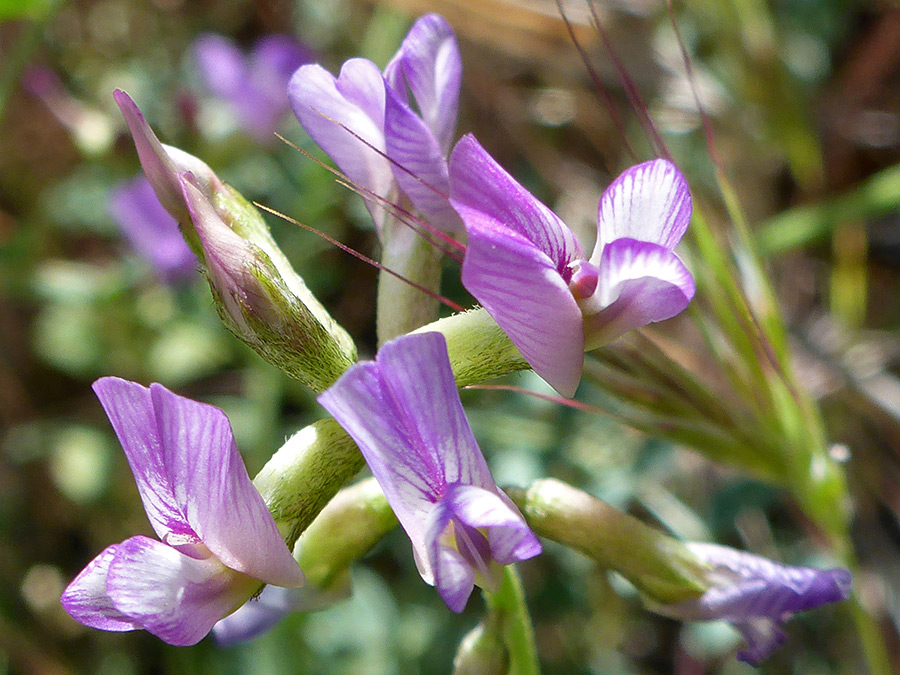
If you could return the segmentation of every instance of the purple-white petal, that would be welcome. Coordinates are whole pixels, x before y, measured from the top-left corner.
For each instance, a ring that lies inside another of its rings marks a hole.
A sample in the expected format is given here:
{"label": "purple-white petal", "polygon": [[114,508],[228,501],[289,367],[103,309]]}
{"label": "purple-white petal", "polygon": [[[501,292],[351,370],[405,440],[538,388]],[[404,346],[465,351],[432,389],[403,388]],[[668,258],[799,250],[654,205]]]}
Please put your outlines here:
{"label": "purple-white petal", "polygon": [[408,33],[396,55],[385,69],[385,77],[404,102],[407,102],[406,91],[407,84],[412,93],[422,118],[437,140],[443,155],[449,151],[457,121],[459,96],[461,85],[462,65],[458,47],[452,28],[443,18],[435,14],[428,14],[417,20]]}
{"label": "purple-white petal", "polygon": [[61,604],[69,615],[82,624],[92,628],[110,631],[127,631],[139,629],[143,627],[116,608],[107,591],[107,579],[109,568],[119,545],[114,545],[107,548],[92,560],[67,587],[61,597]]}
{"label": "purple-white petal", "polygon": [[588,350],[598,347],[633,329],[677,315],[687,307],[695,292],[694,278],[674,252],[660,245],[624,238],[614,241],[605,247],[597,268],[597,286],[594,295],[580,304],[584,316],[586,345]]}
{"label": "purple-white petal", "polygon": [[676,166],[667,160],[657,159],[631,167],[610,184],[600,199],[598,211],[598,238],[590,261],[598,266],[605,245],[621,238],[627,238],[654,243],[671,250],[675,247],[682,237],[690,221],[692,210],[691,196],[686,180]]}
{"label": "purple-white petal", "polygon": [[716,586],[701,598],[702,607],[719,618],[738,620],[752,616],[764,616],[772,618],[782,618],[826,604],[848,599],[852,584],[852,576],[846,569],[838,568],[824,570],[807,567],[787,566],[757,555],[713,544],[691,543],[689,549],[702,560],[713,567],[714,574],[720,575]]}
{"label": "purple-white petal", "polygon": [[188,279],[195,275],[198,264],[197,258],[186,244],[176,221],[161,204],[148,180],[142,175],[117,186],[111,191],[108,204],[110,213],[119,225],[124,235],[134,249],[151,264],[159,277],[168,284]]}
{"label": "purple-white petal", "polygon": [[188,523],[174,492],[168,469],[165,463],[164,454],[149,389],[136,383],[113,377],[104,377],[94,383],[93,388],[105,411],[121,444],[133,474],[146,513],[155,532],[163,540],[174,537],[183,542],[190,543],[198,541],[197,535]]}
{"label": "purple-white petal", "polygon": [[423,218],[430,224],[445,231],[462,233],[463,227],[460,218],[449,202],[450,183],[448,165],[442,149],[422,118],[416,114],[388,87],[385,111],[384,130],[387,156],[394,162],[391,166],[395,179],[401,190],[407,195]]}
{"label": "purple-white petal", "polygon": [[448,492],[444,499],[457,519],[472,528],[486,530],[492,558],[503,565],[535,557],[541,553],[542,547],[538,539],[528,526],[520,512],[503,493],[470,485],[453,485]]}
{"label": "purple-white petal", "polygon": [[464,137],[456,144],[450,159],[451,202],[459,213],[468,230],[470,221],[479,213],[495,221],[520,234],[532,243],[552,260],[560,275],[571,261],[584,257],[580,246],[571,230],[548,208],[523,187],[490,156],[470,133]]}
{"label": "purple-white petal", "polygon": [[138,536],[127,540],[118,545],[109,566],[107,581],[108,594],[117,610],[140,626],[172,645],[183,646],[195,644],[209,633],[215,623],[246,601],[260,586],[258,581],[226,567],[214,557],[200,558],[190,557],[167,545],[149,538]]}
{"label": "purple-white petal", "polygon": [[486,463],[478,448],[464,415],[448,360],[444,338],[435,332],[401,337],[382,346],[376,361],[356,364],[318,399],[355,440],[402,526],[409,536],[420,562],[426,562],[424,527],[433,503],[441,498],[448,482],[463,481],[486,485],[491,479]]}
{"label": "purple-white petal", "polygon": [[470,563],[457,551],[443,542],[443,536],[454,515],[449,504],[442,502],[437,502],[429,514],[425,530],[426,553],[432,579],[430,579],[423,574],[425,581],[433,584],[448,607],[455,612],[462,612],[474,587],[475,579],[475,571]]}
{"label": "purple-white petal", "polygon": [[[356,184],[382,198],[388,198],[394,184],[393,174],[390,163],[382,153],[386,151],[384,133],[385,84],[381,73],[375,65],[368,60],[357,58],[346,61],[337,79],[318,65],[306,65],[297,70],[288,85],[288,94],[293,111],[308,134],[332,159],[346,176]],[[383,206],[366,199],[366,205],[378,227],[383,221]]]}
{"label": "purple-white petal", "polygon": [[431,332],[397,338],[383,345],[377,355],[376,360],[382,379],[401,411],[400,422],[408,427],[412,437],[418,441],[415,450],[425,465],[436,467],[435,472],[440,474],[443,484],[462,483],[493,489],[494,483],[486,462],[477,444],[464,412],[450,364],[445,338],[442,334]]}
{"label": "purple-white petal", "polygon": [[202,248],[209,280],[215,289],[226,313],[239,329],[247,331],[245,313],[248,308],[257,307],[264,308],[270,306],[270,300],[264,297],[259,281],[250,273],[251,263],[257,256],[248,242],[232,230],[222,219],[210,201],[193,182],[192,174],[182,174],[181,179],[184,197]]}
{"label": "purple-white petal", "polygon": [[288,587],[301,585],[304,579],[301,571],[282,538],[268,509],[252,483],[236,446],[228,419],[220,409],[176,395],[155,383],[150,389],[165,464],[176,500],[191,527],[214,555],[228,567],[265,582]]}
{"label": "purple-white petal", "polygon": [[468,241],[462,272],[462,283],[484,307],[507,334],[533,369],[563,396],[573,396],[580,380],[584,357],[585,342],[582,313],[553,260],[525,237],[479,211],[471,211],[457,207],[467,225]]}

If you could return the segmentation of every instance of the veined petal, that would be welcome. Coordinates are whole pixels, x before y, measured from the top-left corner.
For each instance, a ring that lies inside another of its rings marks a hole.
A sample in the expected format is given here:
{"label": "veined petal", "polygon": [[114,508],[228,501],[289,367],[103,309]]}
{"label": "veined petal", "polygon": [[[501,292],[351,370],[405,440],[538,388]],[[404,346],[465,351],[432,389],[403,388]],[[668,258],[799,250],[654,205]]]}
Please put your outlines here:
{"label": "veined petal", "polygon": [[410,199],[423,218],[433,226],[449,232],[463,232],[463,227],[460,218],[449,202],[450,186],[448,164],[436,139],[423,120],[412,111],[392,90],[387,89],[384,129],[387,154],[398,165],[391,165],[394,176],[401,189]]}
{"label": "veined petal", "polygon": [[[474,587],[475,571],[459,552],[441,542],[442,536],[453,518],[453,513],[450,505],[442,501],[435,504],[427,520],[425,539],[427,543],[427,558],[430,564],[433,577],[433,583],[441,597],[451,610],[458,613],[462,611]],[[427,583],[430,580],[423,575]]]}
{"label": "veined petal", "polygon": [[385,69],[385,77],[404,102],[407,101],[405,89],[407,84],[412,92],[422,118],[437,140],[443,154],[449,151],[457,119],[462,67],[458,46],[452,29],[443,18],[435,14],[429,14],[418,19],[412,27],[397,53]]}
{"label": "veined petal", "polygon": [[581,311],[552,259],[525,237],[480,212],[457,207],[467,226],[468,242],[462,272],[462,283],[485,308],[507,334],[533,369],[562,395],[573,396],[580,380],[584,356],[584,335]]}
{"label": "veined petal", "polygon": [[303,575],[281,536],[269,511],[250,479],[236,446],[228,419],[218,408],[176,395],[155,383],[150,390],[166,468],[174,495],[189,524],[209,550],[226,566],[265,582],[283,586],[298,586],[303,583]]}
{"label": "veined petal", "polygon": [[67,613],[80,623],[89,627],[109,631],[127,631],[139,629],[142,627],[115,607],[107,591],[107,578],[109,567],[119,545],[113,545],[106,549],[93,559],[67,587],[61,597],[61,602]]}
{"label": "veined petal", "polygon": [[521,235],[549,257],[558,273],[562,274],[566,267],[571,261],[583,257],[580,246],[571,230],[548,208],[527,191],[488,154],[470,133],[463,137],[456,145],[450,159],[451,202],[462,218],[467,230],[471,223],[490,218]]}
{"label": "veined petal", "polygon": [[598,265],[604,246],[620,238],[628,238],[657,244],[668,249],[673,249],[682,237],[689,223],[692,211],[691,195],[686,180],[674,164],[665,160],[657,159],[631,167],[610,184],[600,199],[598,211],[598,236],[591,262]]}
{"label": "veined petal", "polygon": [[197,535],[189,524],[173,489],[165,462],[150,390],[136,383],[113,377],[104,377],[94,383],[93,388],[109,418],[124,451],[135,480],[146,513],[154,530],[162,540],[175,535],[183,540],[196,541]]}
{"label": "veined petal", "polygon": [[[455,480],[464,475],[471,475],[483,480],[482,475],[487,469],[464,418],[441,336],[429,333],[402,337],[383,346],[376,362],[365,362],[354,365],[329,389],[317,399],[338,421],[356,442],[401,524],[411,541],[420,564],[428,560],[424,534],[425,522],[434,502],[441,498],[447,482],[447,471]],[[389,377],[387,372],[404,362],[414,369],[410,372]],[[443,347],[443,362],[432,359],[438,343]],[[414,389],[405,392],[397,378],[402,378]],[[452,398],[446,398],[448,389],[452,391]]]}
{"label": "veined petal", "polygon": [[471,485],[454,485],[449,488],[444,500],[457,518],[470,527],[487,530],[487,535],[493,559],[502,564],[507,564],[531,558],[540,554],[542,550],[540,542],[528,526],[519,511],[504,494]]}
{"label": "veined petal", "polygon": [[677,256],[670,250],[660,245],[629,239],[618,239],[605,247],[598,265],[598,279],[595,295],[580,304],[585,317],[586,349],[596,348],[635,328],[673,317],[685,309],[692,299],[695,289],[693,277]]}
{"label": "veined petal", "polygon": [[[298,69],[289,83],[288,94],[293,111],[308,134],[332,159],[350,180],[381,197],[387,198],[394,181],[390,162],[373,148],[385,153],[384,123],[385,85],[381,73],[372,62],[358,58],[347,60],[337,79],[318,65],[305,65]],[[382,206],[366,201],[367,206],[378,227],[383,220]],[[346,130],[351,130],[367,143],[361,141]]]}
{"label": "veined petal", "polygon": [[388,342],[379,349],[376,361],[382,378],[402,414],[401,422],[409,427],[417,443],[415,449],[427,465],[437,467],[444,485],[459,482],[489,488],[495,486],[487,464],[478,446],[464,413],[450,364],[445,338],[440,333],[431,332],[407,336]]}
{"label": "veined petal", "polygon": [[183,646],[195,644],[209,632],[215,623],[249,598],[259,587],[259,582],[224,566],[214,557],[199,559],[190,557],[163,543],[138,535],[118,545],[109,566],[107,581],[108,594],[117,610],[140,626],[170,644]]}

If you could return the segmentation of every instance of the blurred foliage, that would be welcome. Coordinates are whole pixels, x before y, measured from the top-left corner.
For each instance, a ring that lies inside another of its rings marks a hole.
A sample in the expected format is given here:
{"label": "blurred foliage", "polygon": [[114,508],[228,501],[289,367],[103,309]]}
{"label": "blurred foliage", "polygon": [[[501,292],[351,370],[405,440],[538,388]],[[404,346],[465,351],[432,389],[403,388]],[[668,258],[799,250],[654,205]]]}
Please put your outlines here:
{"label": "blurred foliage", "polygon": [[[473,131],[498,159],[590,242],[601,188],[630,161],[623,138],[598,98],[552,1],[399,0],[383,3],[348,0],[202,0],[0,0],[0,412],[0,673],[445,673],[459,641],[482,617],[480,599],[456,617],[418,577],[405,536],[396,530],[354,571],[354,598],[320,613],[291,617],[254,643],[220,650],[210,638],[193,649],[175,649],[146,634],[93,632],[70,621],[57,602],[63,586],[102,548],[133,534],[150,532],[123,455],[89,385],[108,373],[165,386],[225,408],[252,476],[289,433],[322,415],[310,394],[233,339],[220,324],[203,279],[165,287],[123,241],[105,206],[109,189],[140,169],[110,92],[122,87],[135,98],[162,139],[202,158],[246,195],[371,255],[376,241],[362,203],[323,169],[278,141],[262,148],[243,135],[225,106],[205,93],[191,58],[190,44],[201,31],[219,32],[246,46],[265,33],[290,32],[311,45],[331,70],[352,55],[386,63],[414,15],[429,10],[443,13],[459,33],[465,68],[461,132]],[[900,11],[873,0],[700,0],[675,8],[677,25],[692,59],[694,84],[716,134],[715,148],[768,266],[798,380],[821,404],[833,457],[846,466],[855,506],[853,530],[861,565],[855,588],[878,620],[891,654],[900,660],[900,556],[900,378],[899,304],[900,282]],[[811,543],[817,532],[782,490],[621,422],[503,391],[470,391],[462,399],[498,483],[525,484],[541,476],[556,476],[679,536],[740,546],[800,565],[831,562]],[[572,552],[550,544],[546,555],[521,567],[546,673],[746,673],[733,657],[738,636],[724,624],[683,625],[644,612],[632,587]],[[609,36],[703,207],[713,242],[734,238],[719,200],[714,165],[664,3],[595,3]],[[374,349],[374,271],[297,226],[267,216],[276,239],[313,290],[370,356]],[[857,641],[845,612],[825,610],[792,621],[789,645],[761,669],[768,673],[860,673]],[[566,10],[625,123],[626,137],[644,159],[649,147],[582,2],[565,2]],[[697,374],[710,371],[701,338],[684,318],[659,328]],[[60,99],[37,98],[25,84],[35,66],[48,67],[60,77]],[[282,125],[286,138],[321,156],[290,115]],[[471,303],[448,266],[445,291],[458,302]],[[609,392],[586,385],[579,398],[609,407]],[[514,383],[546,392],[538,377],[523,373]],[[692,267],[702,277],[703,258],[694,257]]]}

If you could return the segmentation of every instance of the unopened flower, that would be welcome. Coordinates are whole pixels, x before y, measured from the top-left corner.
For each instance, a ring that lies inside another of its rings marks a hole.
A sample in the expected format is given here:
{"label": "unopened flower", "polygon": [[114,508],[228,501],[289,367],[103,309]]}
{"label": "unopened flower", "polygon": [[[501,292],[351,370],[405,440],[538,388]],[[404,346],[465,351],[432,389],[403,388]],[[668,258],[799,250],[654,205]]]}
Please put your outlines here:
{"label": "unopened flower", "polygon": [[186,244],[176,221],[162,206],[148,180],[141,175],[131,180],[118,185],[110,192],[108,207],[111,215],[119,225],[123,234],[136,252],[151,264],[159,277],[167,283],[175,283],[192,277],[196,272],[198,265],[197,258]]}
{"label": "unopened flower", "polygon": [[738,654],[738,659],[752,665],[757,665],[772,654],[787,638],[781,626],[797,613],[847,599],[850,593],[852,578],[848,570],[840,568],[824,570],[814,568],[786,566],[756,555],[713,544],[689,543],[688,549],[711,568],[709,579],[712,585],[699,599],[653,608],[661,614],[685,620],[724,620],[729,622],[743,635],[746,645]]}
{"label": "unopened flower", "polygon": [[222,182],[208,166],[197,158],[160,142],[131,98],[117,90],[115,97],[129,125],[144,171],[160,202],[183,225],[183,233],[205,265],[208,279],[222,317],[229,329],[267,360],[317,391],[325,390],[356,358],[356,349],[351,338],[314,296],[276,243],[259,211],[232,187]]}
{"label": "unopened flower", "polygon": [[178,177],[181,173],[190,172],[208,197],[224,190],[224,186],[209,166],[198,158],[175,147],[162,144],[149,125],[138,107],[128,94],[121,90],[116,90],[113,95],[127,123],[144,172],[164,208],[180,223],[190,222]]}
{"label": "unopened flower", "polygon": [[426,583],[433,584],[452,611],[462,611],[475,583],[495,592],[500,587],[500,566],[533,557],[541,553],[541,545],[511,501],[497,488],[465,417],[451,369],[443,336],[434,332],[401,337],[382,345],[375,362],[356,363],[318,401],[338,420],[356,442],[404,530],[410,538],[419,571]]}
{"label": "unopened flower", "polygon": [[191,645],[202,639],[218,621],[236,609],[266,584],[290,587],[300,586],[305,580],[260,496],[249,479],[225,414],[217,408],[178,396],[156,383],[149,388],[113,377],[98,380],[93,386],[127,455],[147,515],[161,541],[138,535],[105,549],[68,585],[61,598],[64,608],[74,618],[87,626],[110,631],[147,630],[172,645]]}
{"label": "unopened flower", "polygon": [[580,380],[585,350],[594,349],[637,327],[672,317],[687,308],[695,289],[692,276],[674,252],[691,218],[691,198],[685,179],[672,163],[658,159],[629,168],[608,187],[599,201],[597,242],[592,255],[587,258],[573,232],[549,209],[510,176],[469,134],[460,140],[450,158],[451,202],[465,223],[468,242],[461,281],[506,332],[535,371],[564,396],[573,396]]}
{"label": "unopened flower", "polygon": [[[461,60],[453,31],[442,17],[430,13],[417,21],[382,74],[373,62],[360,58],[351,59],[344,63],[337,79],[319,65],[302,66],[292,78],[289,87],[291,105],[301,124],[314,141],[331,157],[351,181],[383,200],[394,200],[397,185],[425,220],[434,226],[450,232],[461,229],[458,217],[448,203],[449,187],[447,157],[456,124],[461,77]],[[367,207],[380,231],[384,221],[384,204],[367,199]]]}
{"label": "unopened flower", "polygon": [[258,227],[246,227],[258,213],[249,211],[244,218],[234,220],[234,229],[225,221],[190,173],[179,175],[185,201],[204,256],[208,280],[223,322],[233,333],[267,360],[318,392],[328,388],[356,359],[356,350],[351,338],[332,318],[293,269],[262,224]]}
{"label": "unopened flower", "polygon": [[270,143],[275,140],[274,133],[288,108],[287,85],[292,74],[302,65],[312,61],[312,53],[295,39],[285,35],[271,35],[260,39],[246,56],[227,38],[214,34],[206,34],[199,37],[194,44],[194,54],[204,83],[215,96],[226,102],[243,129],[261,143]]}

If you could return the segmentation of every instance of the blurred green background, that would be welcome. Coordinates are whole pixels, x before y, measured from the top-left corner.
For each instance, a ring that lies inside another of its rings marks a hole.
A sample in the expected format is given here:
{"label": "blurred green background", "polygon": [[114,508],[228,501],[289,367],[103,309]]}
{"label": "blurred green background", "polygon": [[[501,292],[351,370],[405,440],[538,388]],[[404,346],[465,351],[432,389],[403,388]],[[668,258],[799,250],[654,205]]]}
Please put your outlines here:
{"label": "blurred green background", "polygon": [[[478,622],[483,603],[475,596],[462,616],[453,615],[418,577],[405,536],[395,530],[354,573],[354,598],[323,612],[289,618],[256,642],[222,650],[210,638],[193,648],[172,648],[143,632],[116,634],[85,629],[62,612],[58,598],[65,585],[103,547],[149,528],[123,455],[89,384],[102,374],[162,383],[180,393],[221,406],[229,416],[252,476],[290,432],[324,415],[308,391],[262,361],[222,328],[202,278],[169,287],[128,247],[106,209],[108,190],[140,169],[111,92],[122,87],[137,101],[163,141],[198,155],[239,191],[374,256],[377,241],[361,202],[322,168],[279,141],[263,148],[243,134],[226,107],[203,90],[190,46],[200,32],[219,32],[246,48],[266,33],[289,33],[306,43],[333,72],[348,56],[365,56],[384,66],[413,18],[426,11],[442,12],[457,31],[465,64],[460,133],[472,131],[497,158],[589,241],[601,190],[629,161],[623,140],[550,0],[399,0],[379,3],[350,0],[34,0],[0,0],[0,444],[0,673],[448,673],[458,640]],[[716,133],[716,151],[732,178],[765,258],[792,336],[799,378],[823,407],[835,458],[845,464],[854,496],[854,534],[862,566],[855,589],[878,620],[890,653],[900,659],[900,378],[900,24],[900,12],[889,2],[837,0],[697,0],[674,9],[677,24],[694,64],[693,80]],[[499,483],[524,484],[548,474],[567,481],[682,537],[728,544],[799,563],[829,565],[817,551],[815,534],[783,492],[668,442],[639,434],[616,421],[506,392],[473,391],[462,394],[471,422]],[[738,636],[724,624],[685,625],[648,614],[627,582],[594,568],[584,557],[550,544],[545,556],[521,566],[545,673],[749,673],[733,656]],[[716,192],[710,156],[665,2],[595,2],[603,26],[690,182],[696,199]],[[370,357],[374,349],[375,271],[300,228],[267,216],[276,238],[305,280]],[[768,673],[857,673],[861,665],[852,625],[845,612],[829,607],[791,622],[789,643],[761,669]],[[585,2],[566,2],[568,15],[641,160],[650,153]],[[56,102],[32,94],[22,82],[35,66],[51,69],[61,80]],[[289,113],[281,132],[299,146],[317,152]],[[448,295],[470,305],[453,266],[445,275]],[[531,374],[510,381],[536,390],[544,386]],[[587,385],[579,398],[598,404],[603,396]]]}

